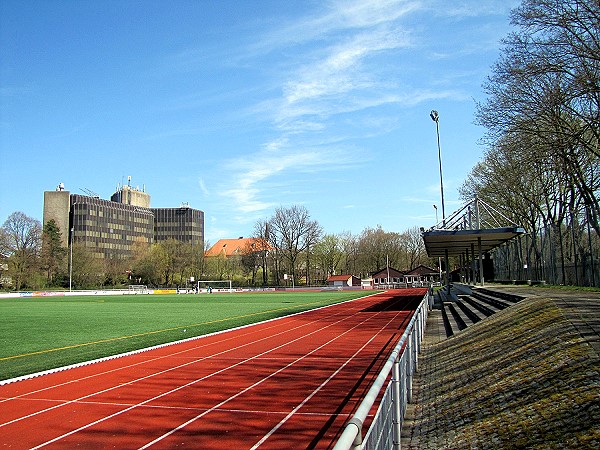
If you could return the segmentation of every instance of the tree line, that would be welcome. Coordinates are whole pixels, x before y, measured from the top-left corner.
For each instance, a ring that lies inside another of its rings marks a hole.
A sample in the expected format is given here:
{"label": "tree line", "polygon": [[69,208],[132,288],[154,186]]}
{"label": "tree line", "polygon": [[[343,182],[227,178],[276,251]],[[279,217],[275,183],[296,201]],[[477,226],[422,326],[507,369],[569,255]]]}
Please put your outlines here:
{"label": "tree line", "polygon": [[62,245],[62,232],[53,220],[43,225],[39,221],[20,212],[11,214],[0,229],[0,253],[6,270],[0,271],[0,283],[10,289],[75,288],[118,287],[129,284],[141,284],[166,287],[185,286],[191,280],[217,280],[232,279],[237,286],[281,286],[293,279],[297,285],[324,285],[328,276],[341,273],[364,277],[389,265],[401,270],[409,270],[421,264],[436,266],[437,261],[428,259],[419,230],[415,227],[401,233],[384,231],[380,226],[364,229],[358,236],[348,232],[327,234],[304,206],[278,207],[270,218],[257,221],[254,227],[254,242],[265,244],[250,246],[236,257],[205,257],[203,252],[211,246],[207,241],[202,248],[171,239],[149,245],[134,243],[130,258],[124,259],[98,259],[81,243],[75,241],[70,248]]}
{"label": "tree line", "polygon": [[477,195],[524,227],[527,233],[521,240],[497,252],[496,268],[506,278],[524,277],[545,280],[554,284],[599,285],[598,264],[600,223],[600,145],[600,5],[597,0],[524,0],[520,6],[512,11],[511,19],[515,29],[503,42],[502,52],[484,86],[488,99],[477,106],[476,121],[486,129],[484,158],[473,169],[459,191],[463,199],[471,199]]}

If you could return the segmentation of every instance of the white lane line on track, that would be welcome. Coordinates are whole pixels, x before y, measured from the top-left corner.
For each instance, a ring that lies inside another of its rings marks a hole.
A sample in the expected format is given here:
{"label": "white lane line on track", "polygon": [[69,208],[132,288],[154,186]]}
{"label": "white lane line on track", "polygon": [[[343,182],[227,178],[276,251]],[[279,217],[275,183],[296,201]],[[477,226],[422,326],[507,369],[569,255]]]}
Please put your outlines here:
{"label": "white lane line on track", "polygon": [[[139,448],[139,450],[143,450],[157,443],[199,419],[212,412],[243,394],[251,390],[266,381],[297,363],[305,359],[314,353],[329,345],[333,342],[372,319],[372,316],[324,343],[318,347],[307,353],[267,376],[217,404],[211,408],[181,424],[177,427]],[[394,319],[390,319],[387,324],[383,327],[362,346],[361,350],[380,334],[382,329],[390,323]],[[322,328],[320,331],[338,323],[344,321],[342,320]],[[326,382],[309,396],[311,397],[326,384]],[[353,357],[349,357],[343,365],[346,366]],[[292,415],[288,415],[282,423],[286,421]],[[345,320],[353,316],[358,313],[354,313],[352,316],[348,316]],[[334,373],[339,373],[340,368]],[[305,338],[303,337],[296,339],[299,340]],[[327,382],[334,376],[332,375]],[[314,334],[315,332],[306,335]]]}
{"label": "white lane line on track", "polygon": [[[258,358],[318,332],[349,319],[360,312],[359,310],[350,315],[329,324],[324,327],[272,348],[260,354],[256,355],[195,380],[151,398],[130,407],[109,415],[57,437],[32,448],[32,450],[51,444],[71,435],[129,411],[170,394],[212,377],[247,362]],[[106,389],[95,394],[88,395],[81,398],[83,399],[126,385],[148,378],[155,376],[157,374],[154,374],[126,383],[122,385]],[[194,361],[161,372],[166,372],[198,362]],[[304,324],[285,331],[302,328],[308,324]],[[328,316],[332,317],[343,314],[339,312]],[[263,339],[270,338],[279,334],[284,334],[285,332],[275,334]],[[67,402],[63,405],[74,403],[76,400]],[[322,319],[310,322],[310,324],[324,320]],[[39,414],[38,411],[28,416]],[[50,410],[61,406],[58,406],[47,409]],[[250,344],[247,344],[237,347],[240,348]],[[221,353],[233,351],[230,349]],[[199,361],[209,358],[200,358]]]}
{"label": "white lane line on track", "polygon": [[[319,320],[315,320],[300,325],[262,338],[254,341],[247,342],[241,345],[219,352],[189,361],[152,374],[123,383],[71,400],[66,401],[60,404],[41,410],[35,412],[7,422],[0,424],[0,428],[37,415],[71,404],[76,403],[91,397],[108,392],[129,385],[172,371],[209,359],[215,358],[221,355],[241,349],[259,342],[267,340],[313,324],[319,322]],[[327,316],[332,317],[341,315],[342,311]],[[164,356],[156,359],[168,358],[169,354]],[[184,351],[189,351],[193,349],[188,349]],[[31,395],[29,393],[23,395]],[[235,365],[230,366],[234,367]]]}
{"label": "white lane line on track", "polygon": [[375,339],[399,314],[399,313],[388,321],[388,323],[381,327],[377,333],[370,338],[370,339],[339,367],[311,393],[291,411],[276,425],[257,442],[250,450],[254,450],[258,448],[292,417],[297,414],[300,409],[334,378],[336,377],[338,373],[344,369],[349,363],[357,357],[359,353],[363,351],[365,347]]}

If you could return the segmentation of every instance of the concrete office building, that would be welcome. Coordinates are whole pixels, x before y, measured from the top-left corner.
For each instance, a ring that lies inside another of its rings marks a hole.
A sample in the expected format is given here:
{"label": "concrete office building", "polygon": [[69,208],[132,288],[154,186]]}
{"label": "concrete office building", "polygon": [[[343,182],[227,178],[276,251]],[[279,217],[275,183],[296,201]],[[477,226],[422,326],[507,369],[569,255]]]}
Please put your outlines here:
{"label": "concrete office building", "polygon": [[157,243],[169,239],[173,239],[196,246],[203,247],[204,239],[204,215],[203,211],[190,208],[188,204],[183,204],[178,208],[151,208],[154,215],[154,238]]}
{"label": "concrete office building", "polygon": [[111,200],[105,200],[95,196],[72,194],[61,185],[54,191],[45,191],[44,196],[44,224],[53,218],[60,230],[64,247],[67,247],[72,243],[81,244],[98,257],[105,259],[124,259],[130,257],[135,244],[148,245],[171,238],[197,246],[201,252],[204,240],[204,211],[193,209],[186,205],[178,208],[150,208],[150,196],[143,191],[126,186],[121,187],[111,196]]}

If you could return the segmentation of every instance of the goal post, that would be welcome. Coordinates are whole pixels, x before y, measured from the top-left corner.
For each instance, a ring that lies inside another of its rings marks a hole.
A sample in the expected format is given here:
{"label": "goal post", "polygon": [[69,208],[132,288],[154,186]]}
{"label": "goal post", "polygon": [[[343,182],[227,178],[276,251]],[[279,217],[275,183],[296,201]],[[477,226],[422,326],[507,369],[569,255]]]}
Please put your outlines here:
{"label": "goal post", "polygon": [[219,292],[233,292],[232,285],[232,280],[197,280],[197,288],[198,292],[205,292],[210,293],[214,291]]}
{"label": "goal post", "polygon": [[148,289],[146,285],[129,285],[128,293],[131,294],[147,294],[149,293]]}

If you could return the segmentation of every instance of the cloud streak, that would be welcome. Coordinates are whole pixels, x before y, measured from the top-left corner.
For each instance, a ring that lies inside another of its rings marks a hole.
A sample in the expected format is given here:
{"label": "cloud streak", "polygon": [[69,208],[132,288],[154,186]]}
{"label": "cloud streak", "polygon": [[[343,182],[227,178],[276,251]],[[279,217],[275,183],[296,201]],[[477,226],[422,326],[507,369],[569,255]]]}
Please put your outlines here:
{"label": "cloud streak", "polygon": [[[345,139],[356,138],[357,128],[341,131],[345,123],[343,118],[346,114],[404,101],[402,97],[389,92],[389,87],[374,65],[372,59],[388,52],[411,46],[409,35],[397,24],[398,20],[419,7],[419,2],[396,0],[363,0],[352,2],[332,1],[317,13],[286,24],[261,39],[250,54],[257,58],[267,58],[270,53],[288,51],[294,55],[287,66],[279,68],[279,75],[275,80],[274,91],[279,94],[257,106],[255,113],[269,116],[273,132],[278,135],[264,144],[263,148],[227,163],[232,170],[233,185],[220,191],[241,213],[256,213],[274,207],[274,199],[268,201],[269,194],[264,190],[277,179],[281,184],[294,173],[311,172],[351,165],[358,161],[357,149],[341,144]],[[365,124],[373,123],[372,117],[366,117]],[[373,130],[364,129],[361,133],[368,134]]]}

